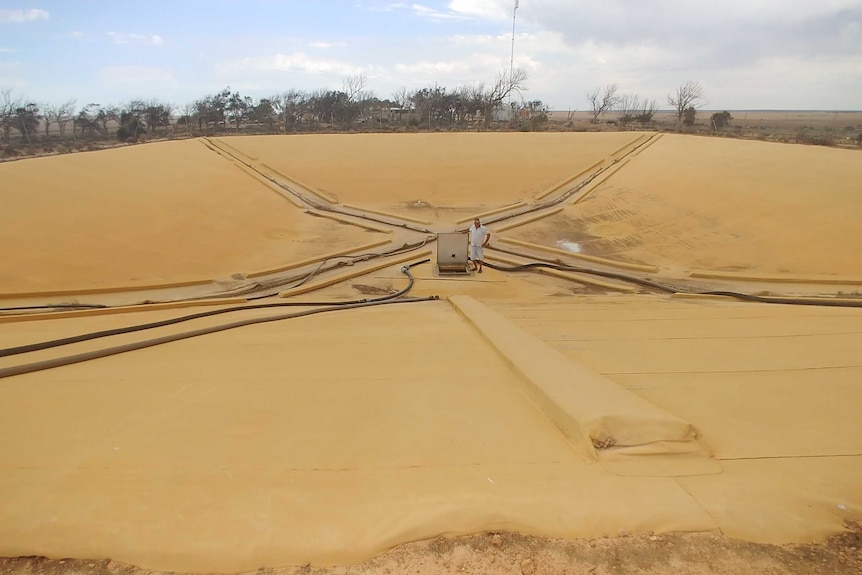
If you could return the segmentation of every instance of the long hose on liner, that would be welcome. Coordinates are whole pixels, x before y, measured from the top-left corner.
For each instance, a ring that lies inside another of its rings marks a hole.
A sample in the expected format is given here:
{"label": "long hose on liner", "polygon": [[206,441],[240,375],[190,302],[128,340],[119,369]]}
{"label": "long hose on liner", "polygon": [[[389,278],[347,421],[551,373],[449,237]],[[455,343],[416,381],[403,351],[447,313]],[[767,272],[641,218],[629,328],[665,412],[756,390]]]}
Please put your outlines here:
{"label": "long hose on liner", "polygon": [[297,318],[322,313],[390,304],[409,303],[439,300],[438,295],[420,298],[402,298],[413,288],[414,280],[410,268],[431,261],[427,259],[413,264],[403,266],[401,270],[409,279],[408,286],[397,292],[378,298],[339,302],[286,302],[235,307],[204,312],[161,321],[90,333],[24,346],[0,350],[0,357],[52,348],[109,336],[151,329],[209,316],[244,310],[276,307],[319,306],[309,310],[258,318],[251,318],[166,336],[69,356],[0,369],[0,379],[7,377],[63,366],[171,342],[250,325]]}
{"label": "long hose on liner", "polygon": [[663,284],[626,274],[544,262],[533,262],[512,266],[502,266],[485,262],[484,266],[503,272],[518,272],[544,268],[567,272],[588,274],[621,281],[660,291],[664,293],[685,293],[695,295],[708,295],[730,297],[743,301],[762,303],[817,306],[862,308],[862,299],[857,301],[839,300],[831,300],[824,298],[779,297],[752,295],[739,292],[718,290],[714,291],[705,291],[683,290]]}

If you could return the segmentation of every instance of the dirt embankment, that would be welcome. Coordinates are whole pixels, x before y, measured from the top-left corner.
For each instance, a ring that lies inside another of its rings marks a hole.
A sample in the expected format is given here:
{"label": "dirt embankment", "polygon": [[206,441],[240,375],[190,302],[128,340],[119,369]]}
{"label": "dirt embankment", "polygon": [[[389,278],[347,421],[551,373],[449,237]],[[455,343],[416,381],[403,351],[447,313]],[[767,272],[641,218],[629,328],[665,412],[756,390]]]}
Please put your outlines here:
{"label": "dirt embankment", "polygon": [[[419,575],[467,573],[602,575],[668,575],[675,574],[698,575],[726,574],[767,575],[856,575],[862,571],[862,523],[847,523],[848,530],[819,544],[773,546],[751,543],[712,534],[621,535],[616,538],[577,540],[550,539],[495,532],[456,538],[439,538],[400,546],[373,560],[357,565],[326,568],[303,566],[258,569],[253,575],[335,575],[411,573]],[[39,557],[0,558],[0,573],[12,575],[169,575],[108,560],[51,560]]]}

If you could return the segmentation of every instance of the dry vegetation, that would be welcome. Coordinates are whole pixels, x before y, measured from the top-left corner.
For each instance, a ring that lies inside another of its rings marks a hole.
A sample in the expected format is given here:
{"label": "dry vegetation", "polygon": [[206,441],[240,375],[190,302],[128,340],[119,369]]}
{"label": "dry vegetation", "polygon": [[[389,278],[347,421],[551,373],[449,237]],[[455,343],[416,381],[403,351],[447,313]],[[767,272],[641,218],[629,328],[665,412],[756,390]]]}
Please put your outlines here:
{"label": "dry vegetation", "polygon": [[[593,113],[588,111],[566,112],[550,112],[544,122],[496,122],[485,128],[479,125],[446,129],[437,127],[429,130],[426,126],[407,121],[399,123],[357,125],[348,129],[331,125],[313,126],[297,132],[326,133],[397,133],[455,131],[501,131],[602,132],[641,130],[791,143],[862,149],[862,111],[833,112],[823,111],[730,111],[732,119],[726,127],[715,129],[710,122],[711,111],[700,110],[693,126],[680,126],[674,111],[657,111],[651,121],[645,124],[634,122],[624,125],[617,122],[619,112],[610,112],[597,122],[593,122]],[[49,137],[43,137],[30,143],[20,140],[0,146],[0,161],[104,149],[130,145],[112,138],[88,136],[61,137],[52,129]],[[184,139],[197,135],[177,126],[159,132],[140,136],[138,142]],[[250,124],[238,130],[224,130],[221,135],[237,134],[242,135],[277,133],[265,126]]]}
{"label": "dry vegetation", "polygon": [[[723,574],[768,575],[855,575],[862,572],[862,527],[857,523],[847,523],[848,530],[821,543],[777,546],[745,542],[713,534],[656,534],[633,535],[622,533],[619,537],[571,541],[492,532],[457,538],[442,538],[402,545],[370,561],[356,565],[326,568],[307,565],[281,568],[261,568],[246,575],[332,575],[409,573],[418,575],[468,573],[602,575],[666,575],[675,574],[698,575]],[[54,560],[41,557],[0,559],[0,572],[11,575],[176,575],[140,568],[110,560]]]}
{"label": "dry vegetation", "polygon": [[[675,133],[683,133],[787,143],[807,144],[862,149],[862,111],[833,112],[829,111],[783,111],[779,110],[753,111],[730,111],[732,118],[728,126],[716,130],[709,121],[713,111],[699,110],[693,126],[680,126],[674,112],[658,111],[648,125],[632,124],[628,129],[643,129]],[[592,112],[553,112],[550,116],[549,129],[570,129],[576,131],[601,131],[626,129],[618,125],[615,112],[608,114],[603,121],[597,124],[590,124]]]}

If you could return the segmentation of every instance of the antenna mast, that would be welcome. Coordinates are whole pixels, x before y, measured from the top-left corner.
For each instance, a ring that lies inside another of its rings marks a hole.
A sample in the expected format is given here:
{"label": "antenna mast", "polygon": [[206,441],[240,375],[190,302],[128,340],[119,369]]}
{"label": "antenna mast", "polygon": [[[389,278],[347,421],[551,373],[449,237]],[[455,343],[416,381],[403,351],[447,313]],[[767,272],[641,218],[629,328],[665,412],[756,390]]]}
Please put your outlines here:
{"label": "antenna mast", "polygon": [[[513,77],[514,51],[515,41],[515,26],[517,11],[519,7],[519,0],[514,0],[513,16],[512,37],[511,47],[510,66],[510,71],[509,82],[511,82]],[[512,95],[510,89],[509,94],[509,117],[511,121],[512,107]]]}

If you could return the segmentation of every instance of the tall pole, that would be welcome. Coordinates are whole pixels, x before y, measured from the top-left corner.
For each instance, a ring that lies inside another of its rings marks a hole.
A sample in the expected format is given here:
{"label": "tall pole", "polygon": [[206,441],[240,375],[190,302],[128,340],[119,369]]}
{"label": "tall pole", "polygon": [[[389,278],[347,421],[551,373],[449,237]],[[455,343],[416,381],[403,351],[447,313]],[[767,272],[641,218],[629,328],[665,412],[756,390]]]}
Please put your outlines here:
{"label": "tall pole", "polygon": [[[510,71],[509,82],[511,82],[513,77],[514,51],[515,41],[515,26],[517,10],[519,7],[519,0],[514,0],[513,16],[512,37],[511,47],[510,64]],[[509,115],[511,121],[512,117],[511,118],[512,111],[512,94],[510,89],[509,94]]]}

